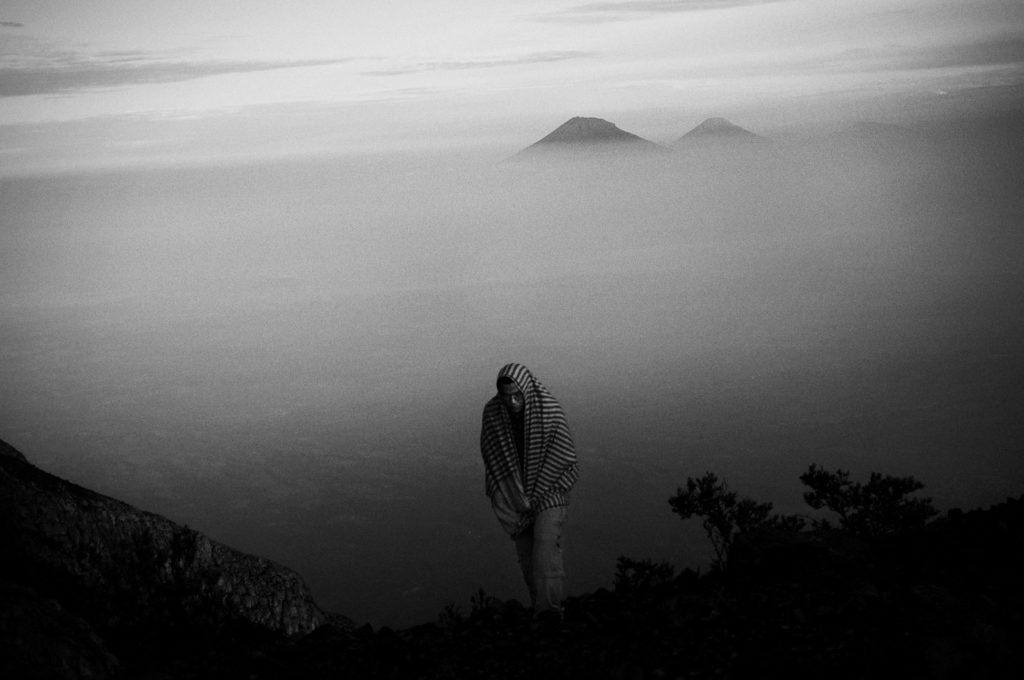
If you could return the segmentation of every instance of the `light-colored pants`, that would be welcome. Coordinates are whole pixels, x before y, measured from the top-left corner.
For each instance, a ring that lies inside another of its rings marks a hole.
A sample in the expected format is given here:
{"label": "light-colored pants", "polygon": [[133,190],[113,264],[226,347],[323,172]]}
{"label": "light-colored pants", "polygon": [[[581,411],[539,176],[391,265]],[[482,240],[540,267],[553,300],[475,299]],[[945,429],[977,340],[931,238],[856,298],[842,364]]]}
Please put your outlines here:
{"label": "light-colored pants", "polygon": [[520,566],[529,591],[535,613],[550,611],[562,612],[564,570],[562,552],[562,534],[563,526],[568,518],[568,506],[559,506],[541,511],[535,518],[533,525],[514,538]]}

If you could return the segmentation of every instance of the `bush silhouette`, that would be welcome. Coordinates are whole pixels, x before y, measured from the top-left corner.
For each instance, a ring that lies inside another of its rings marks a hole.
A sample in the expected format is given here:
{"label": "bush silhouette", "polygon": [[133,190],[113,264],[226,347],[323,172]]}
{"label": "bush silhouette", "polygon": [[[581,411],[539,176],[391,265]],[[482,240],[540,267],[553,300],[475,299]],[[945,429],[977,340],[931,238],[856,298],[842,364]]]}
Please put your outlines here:
{"label": "bush silhouette", "polygon": [[616,574],[614,580],[614,587],[617,592],[627,592],[647,589],[669,583],[675,578],[675,567],[667,562],[654,563],[651,559],[634,560],[624,556],[620,556],[617,561]]}
{"label": "bush silhouette", "polygon": [[[924,485],[913,477],[895,477],[872,472],[866,484],[850,482],[849,472],[839,469],[835,472],[829,472],[813,464],[799,479],[812,490],[804,493],[804,500],[814,509],[826,508],[838,514],[840,528],[862,536],[875,537],[923,526],[936,512],[930,498],[907,498],[908,494],[922,489]],[[828,528],[832,525],[826,520],[815,520],[814,525],[818,528]]]}
{"label": "bush silhouette", "polygon": [[758,502],[748,498],[741,498],[713,473],[708,472],[699,479],[687,478],[686,489],[679,488],[676,495],[668,499],[673,511],[684,520],[694,516],[703,518],[702,524],[712,544],[716,556],[712,564],[713,568],[723,570],[727,568],[728,552],[739,534],[765,528],[772,528],[798,531],[803,528],[804,522],[800,517],[772,515],[773,504],[766,502]]}
{"label": "bush silhouette", "polygon": [[[812,490],[804,493],[804,500],[814,509],[827,508],[839,515],[839,528],[863,537],[876,537],[922,526],[937,513],[929,498],[907,498],[925,486],[913,477],[895,477],[872,472],[867,483],[851,482],[848,471],[840,470],[831,473],[813,463],[799,479]],[[728,554],[738,535],[766,528],[798,532],[807,525],[803,517],[772,514],[773,504],[740,497],[713,473],[707,472],[702,478],[687,478],[686,489],[679,488],[676,495],[668,499],[673,511],[683,519],[699,516],[715,551],[712,568],[723,570],[727,568]],[[644,570],[635,568],[630,572],[620,563],[621,577],[627,581],[641,578]],[[826,519],[811,520],[814,529],[830,529],[833,525]]]}

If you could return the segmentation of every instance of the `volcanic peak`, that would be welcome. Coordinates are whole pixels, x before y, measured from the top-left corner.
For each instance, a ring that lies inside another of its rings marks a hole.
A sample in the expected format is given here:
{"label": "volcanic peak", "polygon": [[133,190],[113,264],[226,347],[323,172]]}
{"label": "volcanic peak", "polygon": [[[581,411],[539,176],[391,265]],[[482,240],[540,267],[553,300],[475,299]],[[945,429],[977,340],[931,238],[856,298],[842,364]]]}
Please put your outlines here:
{"label": "volcanic peak", "polygon": [[676,143],[683,143],[693,141],[707,141],[730,140],[759,141],[763,138],[721,117],[713,117],[707,119],[681,137]]}
{"label": "volcanic peak", "polygon": [[660,148],[656,144],[619,128],[613,123],[596,117],[573,117],[523,151],[548,149],[569,148],[577,149],[602,148],[613,145],[626,145],[633,149],[654,150]]}

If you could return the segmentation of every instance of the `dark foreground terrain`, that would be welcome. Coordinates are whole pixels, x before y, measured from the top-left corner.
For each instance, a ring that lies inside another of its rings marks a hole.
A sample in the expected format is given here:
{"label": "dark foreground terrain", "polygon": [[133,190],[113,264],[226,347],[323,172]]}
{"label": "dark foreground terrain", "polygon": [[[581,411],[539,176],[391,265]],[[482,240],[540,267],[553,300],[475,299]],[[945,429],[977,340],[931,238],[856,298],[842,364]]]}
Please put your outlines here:
{"label": "dark foreground terrain", "polygon": [[747,538],[731,554],[725,572],[675,574],[670,566],[622,559],[614,587],[568,599],[564,621],[537,620],[516,601],[501,602],[479,591],[465,612],[450,606],[434,621],[403,630],[373,629],[318,609],[298,575],[267,560],[235,551],[193,531],[47,474],[0,441],[0,524],[4,545],[0,569],[0,676],[7,678],[629,678],[1016,678],[1024,663],[1024,563],[1019,546],[1024,535],[1024,497],[985,510],[953,511],[917,530],[873,540],[856,538],[843,531],[768,532]]}

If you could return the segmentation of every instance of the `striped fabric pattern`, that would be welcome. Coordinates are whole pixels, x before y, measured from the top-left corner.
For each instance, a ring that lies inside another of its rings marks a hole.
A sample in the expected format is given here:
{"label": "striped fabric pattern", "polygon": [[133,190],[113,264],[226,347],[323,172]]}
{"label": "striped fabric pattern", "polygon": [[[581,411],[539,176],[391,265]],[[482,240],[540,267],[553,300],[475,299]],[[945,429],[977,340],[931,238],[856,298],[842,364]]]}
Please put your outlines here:
{"label": "striped fabric pattern", "polygon": [[568,505],[570,491],[578,478],[578,465],[573,440],[562,408],[546,388],[521,364],[509,363],[499,371],[498,378],[508,377],[518,386],[524,397],[524,428],[525,468],[521,470],[513,436],[511,419],[501,399],[496,395],[486,403],[483,413],[480,448],[485,468],[485,490],[500,524],[514,537],[530,526],[536,513],[552,507]]}

